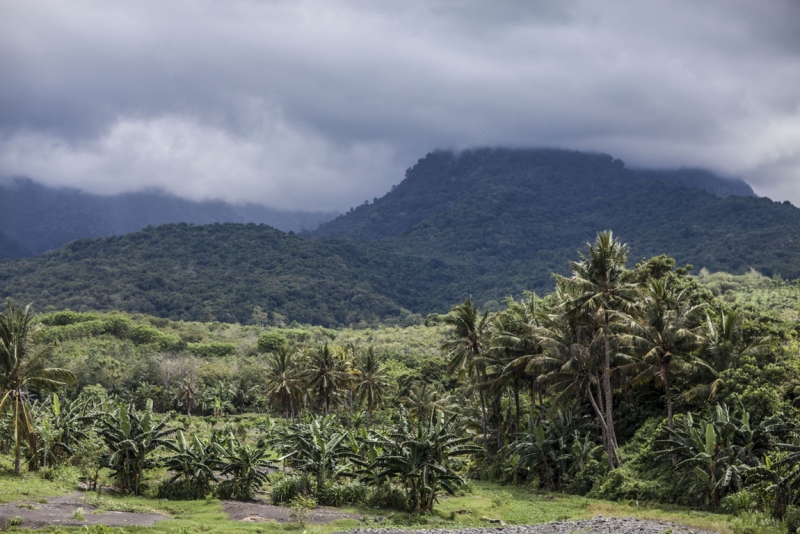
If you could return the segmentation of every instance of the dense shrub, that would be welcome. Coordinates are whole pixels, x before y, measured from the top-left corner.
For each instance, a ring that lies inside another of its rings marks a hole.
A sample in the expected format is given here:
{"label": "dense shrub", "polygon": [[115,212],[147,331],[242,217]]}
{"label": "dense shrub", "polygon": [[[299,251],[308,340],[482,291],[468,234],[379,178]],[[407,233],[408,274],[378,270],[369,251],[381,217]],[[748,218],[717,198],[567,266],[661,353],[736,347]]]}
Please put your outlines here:
{"label": "dense shrub", "polygon": [[362,483],[357,481],[350,481],[350,482],[334,484],[325,488],[318,492],[317,498],[320,504],[335,506],[362,504],[366,501],[368,494],[368,487]]}
{"label": "dense shrub", "polygon": [[273,484],[270,492],[270,496],[272,503],[278,505],[291,503],[297,495],[301,495],[306,496],[314,493],[311,480],[308,476],[302,476],[284,477]]}
{"label": "dense shrub", "polygon": [[288,342],[286,337],[279,331],[272,330],[274,331],[264,332],[258,337],[257,346],[259,352],[266,353],[274,352],[285,346]]}
{"label": "dense shrub", "polygon": [[213,342],[211,343],[189,343],[187,346],[187,350],[194,355],[205,358],[218,358],[234,354],[236,351],[236,345],[228,342]]}

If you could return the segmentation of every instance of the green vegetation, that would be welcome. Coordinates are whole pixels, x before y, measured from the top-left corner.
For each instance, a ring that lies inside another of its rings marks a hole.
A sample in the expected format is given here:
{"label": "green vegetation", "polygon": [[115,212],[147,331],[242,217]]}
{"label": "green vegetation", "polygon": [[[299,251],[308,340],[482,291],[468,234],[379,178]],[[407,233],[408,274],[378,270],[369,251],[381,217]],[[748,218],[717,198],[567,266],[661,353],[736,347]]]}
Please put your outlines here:
{"label": "green vegetation", "polygon": [[[28,473],[21,472],[36,495],[82,486],[99,492],[87,505],[161,510],[173,517],[155,528],[230,526],[216,499],[266,499],[291,507],[296,523],[309,525],[309,514],[319,504],[387,515],[386,524],[424,526],[479,525],[495,519],[513,523],[560,517],[585,517],[604,508],[646,514],[653,508],[684,507],[675,518],[734,532],[786,530],[800,518],[800,444],[797,323],[790,300],[794,285],[755,274],[693,276],[662,255],[628,268],[629,247],[605,231],[571,265],[571,276],[555,275],[555,292],[543,297],[528,292],[496,309],[482,309],[469,300],[454,306],[447,315],[430,315],[423,325],[352,330],[319,327],[180,322],[145,315],[60,311],[35,316],[9,303],[0,324],[13,324],[9,318],[28,317],[25,355],[41,355],[37,377],[17,385],[20,409],[7,404],[0,420],[0,459],[12,473],[15,447]],[[21,412],[30,421],[22,441],[14,422]],[[5,335],[3,349],[8,360],[13,345]],[[641,504],[639,511],[609,501]],[[196,351],[197,345],[225,350]],[[112,486],[121,497],[104,495]]]}
{"label": "green vegetation", "polygon": [[[166,225],[123,236],[79,241],[35,258],[0,263],[0,297],[9,296],[20,302],[35,302],[38,310],[114,310],[155,315],[176,320],[239,322],[244,324],[289,326],[294,322],[332,327],[420,324],[426,314],[445,311],[468,298],[496,312],[506,294],[520,297],[526,289],[546,293],[555,287],[550,273],[568,274],[568,261],[595,231],[612,227],[641,255],[631,260],[666,253],[680,262],[711,270],[742,274],[753,268],[769,277],[800,278],[800,262],[793,243],[800,242],[800,209],[754,196],[718,197],[683,183],[692,173],[633,172],[608,155],[551,150],[481,150],[431,153],[408,171],[406,179],[388,194],[328,223],[303,239],[265,226],[230,224],[202,226]],[[706,188],[723,195],[748,193],[734,183],[706,177]],[[201,357],[230,351],[230,346],[188,342],[188,351]],[[174,339],[161,339],[167,350]],[[142,340],[153,332],[141,331]]]}

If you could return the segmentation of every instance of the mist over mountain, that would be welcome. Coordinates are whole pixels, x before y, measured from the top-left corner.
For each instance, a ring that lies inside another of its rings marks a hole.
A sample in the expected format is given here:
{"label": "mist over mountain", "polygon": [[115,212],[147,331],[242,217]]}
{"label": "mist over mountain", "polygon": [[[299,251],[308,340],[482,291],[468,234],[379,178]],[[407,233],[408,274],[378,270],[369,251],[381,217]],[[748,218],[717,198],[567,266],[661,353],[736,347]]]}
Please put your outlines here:
{"label": "mist over mountain", "polygon": [[505,297],[531,289],[543,294],[553,288],[552,273],[569,274],[569,264],[600,231],[610,229],[631,247],[631,263],[664,253],[698,269],[743,273],[752,268],[768,276],[800,278],[800,208],[754,196],[748,186],[700,171],[632,171],[611,155],[560,150],[479,149],[460,152],[436,151],[427,155],[406,173],[406,178],[382,198],[360,206],[301,237],[254,224],[166,225],[118,237],[80,240],[40,256],[0,263],[0,297],[8,296],[49,309],[115,309],[159,315],[175,319],[249,321],[255,305],[267,310],[276,321],[298,321],[324,325],[369,324],[389,320],[405,324],[469,298],[493,308]]}
{"label": "mist over mountain", "polygon": [[[500,149],[487,148],[457,152],[440,150],[429,154],[406,172],[405,180],[376,202],[363,204],[310,232],[312,236],[363,239],[380,239],[402,234],[423,221],[450,211],[457,211],[475,195],[505,193],[511,194],[506,199],[510,205],[521,204],[524,197],[531,212],[557,201],[565,205],[591,197],[598,198],[626,187],[647,188],[647,182],[661,182],[679,184],[704,191],[718,197],[738,196],[755,197],[752,188],[742,180],[723,178],[701,169],[653,170],[628,170],[622,161],[605,154],[552,149]],[[496,204],[497,198],[486,198]]]}
{"label": "mist over mountain", "polygon": [[337,213],[319,212],[285,211],[253,204],[236,205],[219,201],[195,202],[157,191],[138,192],[109,196],[96,195],[69,188],[51,188],[26,178],[16,178],[0,185],[0,231],[6,238],[0,238],[0,258],[28,256],[56,248],[76,239],[126,234],[153,225],[182,222],[200,224],[227,222],[264,224],[286,231],[313,230],[322,223],[334,217]]}
{"label": "mist over mountain", "polygon": [[644,169],[631,171],[636,178],[666,182],[676,182],[706,191],[718,197],[724,198],[730,196],[754,197],[756,195],[750,185],[740,179],[723,178],[703,169],[696,169],[685,168],[672,170],[652,170]]}

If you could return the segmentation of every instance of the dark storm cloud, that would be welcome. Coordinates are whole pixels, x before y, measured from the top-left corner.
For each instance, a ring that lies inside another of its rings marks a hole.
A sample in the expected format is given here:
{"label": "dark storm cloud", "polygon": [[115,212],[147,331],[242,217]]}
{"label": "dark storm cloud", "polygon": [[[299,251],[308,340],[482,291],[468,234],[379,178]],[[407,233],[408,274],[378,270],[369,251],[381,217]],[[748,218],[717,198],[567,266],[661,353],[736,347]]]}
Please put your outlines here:
{"label": "dark storm cloud", "polygon": [[416,159],[435,147],[458,148],[479,145],[550,146],[607,151],[635,166],[701,166],[747,179],[759,193],[800,205],[800,35],[800,4],[794,2],[592,1],[513,2],[445,1],[250,1],[56,2],[3,0],[0,11],[0,174],[25,174],[42,181],[109,193],[157,185],[182,196],[260,202],[278,207],[343,208],[385,192]]}

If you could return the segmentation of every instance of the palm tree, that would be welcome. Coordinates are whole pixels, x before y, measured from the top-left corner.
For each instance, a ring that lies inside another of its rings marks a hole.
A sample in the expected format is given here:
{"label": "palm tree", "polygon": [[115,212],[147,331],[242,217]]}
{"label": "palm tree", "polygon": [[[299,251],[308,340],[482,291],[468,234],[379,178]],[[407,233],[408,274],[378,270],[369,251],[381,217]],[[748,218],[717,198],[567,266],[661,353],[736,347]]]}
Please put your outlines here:
{"label": "palm tree", "polygon": [[5,312],[0,314],[0,396],[0,411],[11,412],[15,447],[15,474],[20,475],[21,441],[27,438],[35,448],[35,435],[32,419],[28,408],[27,395],[29,387],[45,387],[56,388],[75,381],[74,375],[66,369],[46,367],[47,359],[53,344],[37,344],[35,338],[38,330],[30,304],[24,308],[15,307],[8,299]]}
{"label": "palm tree", "polygon": [[443,317],[443,322],[452,327],[451,339],[441,344],[441,350],[446,351],[450,359],[447,368],[448,374],[456,374],[460,381],[466,378],[477,383],[481,405],[484,448],[488,459],[489,456],[486,406],[484,388],[486,366],[481,357],[485,353],[484,342],[489,333],[490,318],[488,312],[481,315],[470,299],[461,304],[454,306],[448,314]]}
{"label": "palm tree", "polygon": [[290,417],[294,420],[295,412],[294,403],[302,394],[302,382],[295,361],[296,350],[292,347],[286,345],[281,347],[275,352],[268,354],[266,370],[266,389],[265,393],[271,403],[280,405],[286,419]]}
{"label": "palm tree", "polygon": [[[609,458],[609,467],[619,462],[616,450],[609,447],[610,434],[605,414],[605,401],[602,393],[603,349],[601,339],[597,336],[585,335],[596,329],[593,320],[595,316],[581,309],[565,314],[551,314],[542,318],[540,327],[537,331],[537,340],[541,344],[543,353],[531,359],[528,364],[531,371],[539,374],[537,381],[555,395],[552,404],[554,408],[566,407],[575,399],[579,399],[585,395],[594,410],[600,425],[604,445],[607,451],[612,450],[613,462]],[[560,283],[555,293],[559,300],[566,302],[570,297],[569,288]]]}
{"label": "palm tree", "polygon": [[198,386],[194,374],[191,374],[182,379],[177,388],[176,395],[178,403],[186,409],[187,416],[191,416],[191,412],[197,405]]}
{"label": "palm tree", "polygon": [[520,402],[519,395],[521,388],[527,384],[531,386],[532,397],[535,386],[535,370],[529,367],[529,362],[543,351],[536,335],[540,328],[540,320],[544,316],[538,307],[539,301],[534,293],[526,292],[519,302],[511,298],[507,299],[508,308],[495,316],[491,323],[491,346],[485,359],[488,373],[492,376],[490,391],[494,393],[505,388],[511,389],[515,407],[515,432],[520,432]]}
{"label": "palm tree", "polygon": [[436,414],[456,411],[450,395],[444,393],[428,384],[421,384],[410,391],[407,396],[399,398],[400,403],[408,409],[409,417],[418,420],[426,420]]}
{"label": "palm tree", "polygon": [[383,396],[388,388],[388,377],[383,367],[381,358],[376,355],[373,347],[369,346],[360,357],[356,361],[355,367],[356,375],[356,381],[355,392],[359,408],[366,402],[367,416],[366,423],[368,428],[370,424],[372,412],[383,403]]}
{"label": "palm tree", "polygon": [[312,394],[323,408],[325,416],[329,414],[331,404],[336,401],[340,391],[348,386],[351,378],[343,364],[343,360],[337,357],[326,343],[311,351],[308,363],[308,369],[302,374]]}
{"label": "palm tree", "polygon": [[633,279],[632,272],[625,268],[630,248],[613,237],[611,230],[599,233],[594,244],[588,244],[589,248],[588,255],[581,254],[580,262],[571,262],[573,274],[566,282],[576,290],[577,295],[565,304],[566,312],[582,309],[594,313],[599,328],[597,333],[602,341],[603,347],[604,365],[602,375],[602,387],[605,400],[605,418],[609,433],[608,454],[610,466],[616,456],[615,451],[618,446],[614,429],[613,414],[613,392],[611,382],[614,337],[611,328],[612,319],[618,314],[630,310],[638,294],[638,288]]}
{"label": "palm tree", "polygon": [[725,383],[720,374],[725,370],[738,368],[742,356],[756,356],[768,349],[767,339],[758,339],[748,344],[744,341],[741,325],[743,316],[735,310],[727,313],[721,312],[719,322],[715,324],[710,316],[706,313],[705,330],[705,343],[702,356],[694,358],[693,363],[700,374],[710,375],[710,381],[698,384],[683,394],[688,399],[709,399],[714,397],[718,391]]}
{"label": "palm tree", "polygon": [[680,356],[686,356],[703,341],[698,328],[695,324],[695,319],[704,306],[691,304],[686,292],[678,290],[671,286],[665,278],[649,280],[645,288],[640,318],[628,318],[627,325],[628,333],[622,336],[622,342],[630,345],[642,354],[641,361],[628,366],[637,372],[632,384],[640,384],[654,379],[664,386],[669,430],[674,429],[671,389],[671,373],[675,370],[687,371],[690,367]]}

